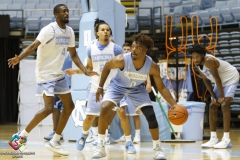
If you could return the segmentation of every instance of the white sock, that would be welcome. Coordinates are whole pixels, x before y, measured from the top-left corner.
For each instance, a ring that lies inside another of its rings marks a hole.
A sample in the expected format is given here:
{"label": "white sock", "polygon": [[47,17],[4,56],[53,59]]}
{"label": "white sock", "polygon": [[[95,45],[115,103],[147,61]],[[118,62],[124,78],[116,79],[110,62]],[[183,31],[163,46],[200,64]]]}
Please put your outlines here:
{"label": "white sock", "polygon": [[20,136],[27,137],[28,137],[29,132],[28,132],[24,129],[25,130],[21,131]]}
{"label": "white sock", "polygon": [[101,135],[103,134],[98,134],[98,145],[101,146],[105,146],[105,134]]}
{"label": "white sock", "polygon": [[87,135],[88,133],[88,131],[86,131],[82,130],[82,134]]}
{"label": "white sock", "polygon": [[92,127],[92,129],[93,135],[97,136],[98,134],[98,127]]}
{"label": "white sock", "polygon": [[139,130],[135,130],[135,136],[138,135],[136,136],[140,136],[140,128]]}
{"label": "white sock", "polygon": [[216,139],[217,138],[217,134],[214,130],[214,132],[210,132],[211,136],[211,139],[214,138]]}
{"label": "white sock", "polygon": [[56,142],[60,140],[61,135],[59,135],[55,133],[52,139],[52,141]]}
{"label": "white sock", "polygon": [[152,140],[153,142],[153,149],[154,149],[158,146],[160,146],[160,142],[159,139],[157,140]]}
{"label": "white sock", "polygon": [[224,132],[223,138],[228,138],[229,140],[229,132]]}
{"label": "white sock", "polygon": [[125,136],[126,142],[131,141],[133,141],[131,139],[131,135],[127,136]]}

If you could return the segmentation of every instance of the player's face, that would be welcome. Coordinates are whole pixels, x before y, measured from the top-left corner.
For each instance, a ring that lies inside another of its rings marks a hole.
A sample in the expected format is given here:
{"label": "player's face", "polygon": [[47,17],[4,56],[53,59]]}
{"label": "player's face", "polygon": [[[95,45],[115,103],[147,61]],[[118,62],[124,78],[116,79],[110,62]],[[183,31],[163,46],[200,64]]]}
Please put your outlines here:
{"label": "player's face", "polygon": [[192,59],[195,65],[200,66],[198,65],[203,65],[204,59],[204,55],[200,54],[196,52],[193,52],[192,55]]}
{"label": "player's face", "polygon": [[131,51],[131,47],[129,46],[125,46],[123,47],[124,53],[127,53]]}
{"label": "player's face", "polygon": [[58,18],[61,22],[65,23],[65,24],[69,22],[69,11],[67,6],[62,6],[59,8],[59,12],[56,14],[56,18]]}
{"label": "player's face", "polygon": [[106,24],[101,24],[98,29],[97,35],[98,35],[99,40],[109,41],[110,35],[110,27]]}
{"label": "player's face", "polygon": [[132,44],[132,48],[131,46],[132,52],[132,59],[135,60],[146,56],[147,50],[145,46],[141,45],[138,43],[136,43],[135,40]]}

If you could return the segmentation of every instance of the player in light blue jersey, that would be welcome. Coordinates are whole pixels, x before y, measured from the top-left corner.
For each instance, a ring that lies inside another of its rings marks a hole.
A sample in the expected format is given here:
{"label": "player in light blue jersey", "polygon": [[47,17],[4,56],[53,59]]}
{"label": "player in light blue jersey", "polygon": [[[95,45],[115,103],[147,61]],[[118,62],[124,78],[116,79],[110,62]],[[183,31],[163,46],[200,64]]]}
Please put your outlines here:
{"label": "player in light blue jersey", "polygon": [[[166,159],[166,156],[163,152],[160,146],[159,136],[159,132],[158,123],[156,119],[152,104],[147,91],[143,83],[147,80],[148,75],[153,75],[157,88],[159,91],[169,104],[170,106],[175,107],[179,106],[176,102],[171,95],[169,91],[164,84],[160,76],[160,69],[158,65],[152,61],[150,57],[146,55],[148,51],[152,49],[154,44],[153,40],[148,36],[140,33],[133,36],[132,51],[131,53],[122,54],[115,57],[106,63],[103,69],[100,80],[98,89],[96,93],[96,101],[99,101],[102,96],[103,99],[101,111],[99,119],[98,138],[98,146],[96,150],[91,157],[94,159],[101,158],[106,156],[105,145],[104,141],[105,139],[105,131],[107,126],[108,112],[119,103],[122,98],[126,96],[130,99],[135,107],[135,112],[142,112],[146,118],[148,122],[149,126],[149,130],[151,134],[153,142],[153,147],[154,153],[153,155],[154,159]],[[103,87],[107,78],[109,74],[112,69],[118,69],[116,74],[111,81],[109,86],[103,97]]]}
{"label": "player in light blue jersey", "polygon": [[[83,65],[78,56],[76,52],[75,43],[75,36],[72,28],[66,25],[69,21],[69,11],[68,7],[64,4],[59,4],[54,7],[53,11],[56,21],[51,23],[43,28],[38,35],[35,41],[30,45],[18,56],[16,56],[8,60],[8,65],[13,68],[23,59],[29,55],[37,49],[36,71],[37,87],[37,94],[43,95],[44,103],[45,104],[44,108],[37,113],[35,115],[31,121],[24,130],[19,133],[12,135],[18,138],[18,143],[23,144],[18,148],[22,153],[26,147],[26,140],[29,133],[32,129],[36,126],[52,112],[54,104],[54,96],[56,93],[65,106],[62,111],[56,131],[53,137],[46,146],[46,148],[52,151],[61,155],[69,155],[69,152],[64,149],[59,142],[62,132],[74,107],[69,87],[65,78],[64,73],[62,70],[63,65],[67,51],[68,50],[70,54],[72,60],[78,68],[82,70],[85,75],[89,76],[98,75],[98,73],[87,70]],[[25,140],[22,143],[22,137]]]}
{"label": "player in light blue jersey", "polygon": [[[198,44],[194,44],[189,50],[189,54],[192,54],[192,58],[194,62],[195,67],[197,67],[201,74],[203,78],[204,83],[207,89],[211,95],[211,102],[209,106],[209,120],[210,126],[211,136],[209,141],[201,145],[202,148],[214,148],[216,149],[231,148],[232,146],[229,134],[230,128],[230,122],[231,116],[230,109],[230,105],[234,97],[237,87],[239,83],[239,73],[237,69],[229,63],[225,61],[219,59],[210,54],[206,54],[206,49],[202,46]],[[217,125],[218,107],[221,107],[223,115],[224,130],[224,134],[221,141],[219,143],[218,141],[216,129],[217,128],[216,123]],[[213,89],[212,83],[215,84]],[[202,68],[199,67],[202,66]]]}

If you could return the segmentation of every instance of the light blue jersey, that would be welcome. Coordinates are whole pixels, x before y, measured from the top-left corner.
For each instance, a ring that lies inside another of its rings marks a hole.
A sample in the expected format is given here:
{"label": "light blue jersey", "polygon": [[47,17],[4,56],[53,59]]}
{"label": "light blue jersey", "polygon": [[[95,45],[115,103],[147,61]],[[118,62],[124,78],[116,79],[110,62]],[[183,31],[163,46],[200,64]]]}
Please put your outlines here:
{"label": "light blue jersey", "polygon": [[[135,69],[131,55],[131,53],[125,53],[124,55],[123,53],[124,59],[124,68],[123,70],[117,69],[117,73],[116,74],[112,79],[104,96],[102,101],[110,101],[114,103],[117,106],[123,97],[126,96],[131,100],[133,109],[134,109],[136,114],[140,114],[141,112],[140,108],[146,106],[152,106],[150,98],[146,89],[144,85],[145,80],[146,81],[149,74],[152,63],[152,59],[148,56],[146,56],[146,59],[144,64],[141,69],[137,70]],[[124,104],[120,104],[121,106]]]}
{"label": "light blue jersey", "polygon": [[127,87],[127,88],[131,87],[135,87],[140,85],[146,81],[152,64],[152,59],[148,56],[146,56],[146,59],[144,64],[142,68],[138,70],[137,71],[133,63],[133,62],[130,51],[129,53],[123,54],[124,58],[124,68],[123,70],[117,69],[117,72],[115,76],[112,80],[116,85],[123,87]]}

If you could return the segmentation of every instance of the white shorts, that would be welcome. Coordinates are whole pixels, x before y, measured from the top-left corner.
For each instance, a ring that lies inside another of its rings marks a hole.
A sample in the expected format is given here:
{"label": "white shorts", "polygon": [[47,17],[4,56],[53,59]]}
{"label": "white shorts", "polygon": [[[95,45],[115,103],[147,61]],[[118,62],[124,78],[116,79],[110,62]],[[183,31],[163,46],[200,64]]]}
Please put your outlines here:
{"label": "white shorts", "polygon": [[[235,93],[238,85],[238,82],[231,85],[225,86],[223,88],[224,93],[224,97],[230,97],[234,98]],[[216,85],[215,84],[213,91],[215,94],[217,99],[218,98],[220,97],[220,93]]]}
{"label": "white shorts", "polygon": [[49,82],[43,83],[38,83],[37,86],[37,94],[35,95],[39,96],[43,96],[41,95],[46,94],[46,96],[54,96],[56,94],[63,94],[70,93],[70,88],[68,84],[66,78],[65,80],[65,76],[57,80]]}

